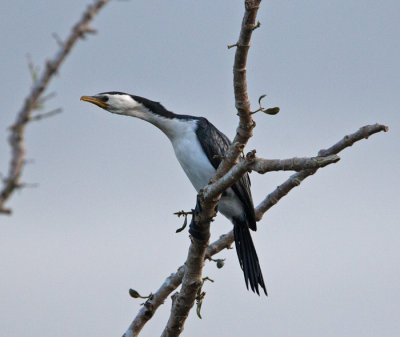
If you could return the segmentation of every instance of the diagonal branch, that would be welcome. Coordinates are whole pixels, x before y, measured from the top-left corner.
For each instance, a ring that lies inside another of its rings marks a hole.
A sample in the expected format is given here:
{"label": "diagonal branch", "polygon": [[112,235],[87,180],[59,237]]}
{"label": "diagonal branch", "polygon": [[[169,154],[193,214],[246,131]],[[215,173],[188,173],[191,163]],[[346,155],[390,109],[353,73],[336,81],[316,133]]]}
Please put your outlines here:
{"label": "diagonal branch", "polygon": [[[269,210],[274,205],[283,197],[289,193],[293,188],[300,185],[303,180],[312,175],[319,169],[307,169],[294,174],[282,184],[280,185],[271,193],[255,208],[257,221],[261,220],[265,212]],[[318,153],[319,156],[327,156],[336,154],[348,147],[352,146],[356,142],[365,139],[374,134],[380,132],[387,132],[389,128],[387,126],[379,124],[375,124],[373,125],[366,125],[354,133],[346,136],[341,140],[326,150],[320,150]]]}
{"label": "diagonal branch", "polygon": [[[152,298],[148,300],[139,311],[137,315],[125,333],[123,337],[133,337],[137,336],[146,323],[150,320],[160,305],[162,305],[169,295],[181,284],[183,276],[185,272],[185,265],[181,265],[178,269],[176,273],[171,274],[154,294]],[[292,188],[299,185],[306,177],[310,176],[309,172],[314,170],[305,170],[295,174],[273,192],[259,205],[255,208],[257,217],[257,221],[260,221],[264,213],[270,208],[277,204],[280,199],[289,193]],[[327,150],[321,150],[318,154],[329,155],[336,154],[360,140],[365,139],[374,134],[382,131],[387,132],[389,127],[379,124],[368,125],[361,128],[356,132],[348,136],[346,136]],[[205,253],[205,259],[209,259],[213,256],[221,251],[230,247],[234,241],[233,231],[230,231],[208,246]]]}
{"label": "diagonal branch", "polygon": [[153,316],[156,311],[160,305],[162,305],[169,295],[181,284],[185,269],[185,265],[181,265],[176,272],[171,274],[164,282],[158,290],[154,293],[152,297],[145,302],[123,336],[124,337],[137,337],[144,326]]}
{"label": "diagonal branch", "polygon": [[179,336],[183,330],[184,324],[188,316],[190,310],[193,306],[196,298],[198,289],[202,286],[202,269],[204,262],[206,249],[208,245],[208,241],[202,242],[199,240],[194,240],[190,246],[187,259],[185,263],[185,271],[182,280],[182,286],[180,292],[176,293],[172,298],[173,301],[171,309],[171,314],[167,324],[161,336],[164,337]]}
{"label": "diagonal branch", "polygon": [[[177,271],[166,278],[166,279],[159,289],[154,293],[152,297],[145,302],[123,336],[124,337],[137,337],[145,324],[151,319],[158,308],[176,288],[178,288],[182,281],[186,268],[186,264],[179,267]],[[223,235],[216,241],[208,246],[205,252],[205,259],[209,259],[214,255],[227,248],[233,243],[233,230],[228,233]]]}
{"label": "diagonal branch", "polygon": [[0,191],[0,213],[7,214],[11,214],[11,209],[5,207],[4,205],[16,189],[20,188],[22,185],[20,180],[25,162],[25,154],[26,152],[24,142],[25,128],[32,119],[31,113],[39,104],[41,98],[50,81],[59,70],[60,66],[79,39],[84,37],[85,34],[94,32],[89,25],[95,16],[109,0],[97,0],[93,5],[89,5],[78,22],[72,29],[70,35],[64,43],[60,44],[60,49],[54,58],[47,61],[45,67],[41,76],[34,84],[31,91],[25,99],[24,105],[18,114],[14,123],[10,128],[9,142],[11,149],[11,158],[7,176],[3,179],[4,185]]}

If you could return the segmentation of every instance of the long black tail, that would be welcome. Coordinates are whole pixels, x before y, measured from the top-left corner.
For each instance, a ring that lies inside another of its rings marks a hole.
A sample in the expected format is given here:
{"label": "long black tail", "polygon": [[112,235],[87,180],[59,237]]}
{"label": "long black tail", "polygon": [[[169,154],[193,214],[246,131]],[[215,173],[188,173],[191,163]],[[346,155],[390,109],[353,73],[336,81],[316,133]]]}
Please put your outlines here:
{"label": "long black tail", "polygon": [[236,249],[240,265],[243,271],[247,289],[250,283],[251,290],[259,295],[259,284],[264,291],[267,296],[268,294],[264,282],[262,272],[260,267],[258,258],[251,236],[250,231],[247,225],[243,224],[234,224],[234,234]]}

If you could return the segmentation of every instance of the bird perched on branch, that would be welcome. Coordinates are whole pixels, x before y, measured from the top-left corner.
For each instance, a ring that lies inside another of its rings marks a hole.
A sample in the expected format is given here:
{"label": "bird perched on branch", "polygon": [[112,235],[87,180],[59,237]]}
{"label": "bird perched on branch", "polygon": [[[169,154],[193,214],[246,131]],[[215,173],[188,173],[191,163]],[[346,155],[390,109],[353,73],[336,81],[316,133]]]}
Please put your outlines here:
{"label": "bird perched on branch", "polygon": [[[140,118],[156,126],[168,137],[171,142],[177,158],[184,171],[194,187],[198,191],[207,185],[214,174],[231,143],[229,139],[205,118],[176,114],[166,109],[159,103],[141,97],[119,92],[104,92],[93,96],[82,96],[81,100],[92,103],[112,113]],[[259,285],[267,296],[267,294],[257,254],[251,237],[250,230],[256,231],[256,222],[253,202],[250,189],[250,180],[247,174],[224,192],[218,204],[218,210],[233,223],[235,243],[238,258],[244,275],[246,286],[250,288],[259,295]]]}

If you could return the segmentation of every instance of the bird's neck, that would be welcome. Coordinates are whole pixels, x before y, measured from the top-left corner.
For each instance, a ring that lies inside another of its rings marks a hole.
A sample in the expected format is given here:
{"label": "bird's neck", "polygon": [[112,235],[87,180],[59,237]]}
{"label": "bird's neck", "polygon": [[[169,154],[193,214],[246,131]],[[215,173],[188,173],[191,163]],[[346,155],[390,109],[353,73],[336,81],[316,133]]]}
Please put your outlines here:
{"label": "bird's neck", "polygon": [[168,114],[164,115],[153,112],[145,107],[141,107],[140,109],[136,109],[130,112],[129,115],[139,118],[148,122],[152,124],[158,128],[173,142],[178,139],[185,136],[189,132],[195,132],[197,125],[196,120],[192,120],[184,118],[181,118],[181,116],[168,111]]}

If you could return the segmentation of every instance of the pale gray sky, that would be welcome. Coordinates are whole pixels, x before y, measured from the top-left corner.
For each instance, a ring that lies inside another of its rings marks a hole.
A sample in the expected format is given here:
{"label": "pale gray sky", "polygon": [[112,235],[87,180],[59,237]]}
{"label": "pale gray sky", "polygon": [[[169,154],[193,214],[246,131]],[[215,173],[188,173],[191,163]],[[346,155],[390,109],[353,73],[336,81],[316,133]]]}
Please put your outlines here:
{"label": "pale gray sky", "polygon": [[[143,293],[154,291],[185,259],[189,242],[187,233],[174,234],[182,222],[172,215],[174,211],[193,208],[196,194],[176,160],[167,138],[152,126],[131,118],[112,115],[79,100],[80,96],[113,90],[123,91],[159,101],[173,112],[205,116],[231,138],[237,125],[232,91],[232,69],[234,50],[227,50],[226,45],[236,42],[243,12],[242,1],[114,1],[105,8],[92,24],[100,33],[78,44],[50,86],[58,96],[47,103],[47,110],[63,107],[62,115],[30,125],[27,134],[28,158],[35,161],[26,167],[23,180],[40,186],[16,194],[8,205],[15,211],[11,217],[0,216],[0,335],[10,337],[33,336],[121,336],[143,302],[130,298],[127,291],[131,287]],[[285,198],[264,217],[254,237],[270,297],[261,298],[246,290],[234,249],[218,255],[228,260],[221,271],[208,262],[203,273],[216,281],[205,285],[206,296],[200,321],[193,312],[185,325],[185,336],[370,337],[394,337],[400,335],[399,204],[399,128],[400,48],[399,41],[400,3],[396,1],[263,1],[258,18],[263,25],[254,35],[248,62],[249,93],[254,106],[260,94],[268,94],[265,104],[282,108],[278,116],[255,115],[257,127],[248,149],[256,148],[259,155],[270,158],[314,155],[365,124],[379,122],[390,126],[390,133],[376,135],[343,152],[339,163],[322,170]],[[0,171],[6,171],[9,155],[6,127],[12,123],[31,84],[26,59],[27,52],[38,66],[56,53],[57,45],[51,34],[55,32],[63,39],[81,14],[86,1],[1,1],[1,57]],[[252,175],[254,200],[256,204],[290,174]],[[143,336],[159,336],[168,316],[171,304],[169,299],[143,331]],[[214,239],[232,227],[219,215],[212,228]]]}

